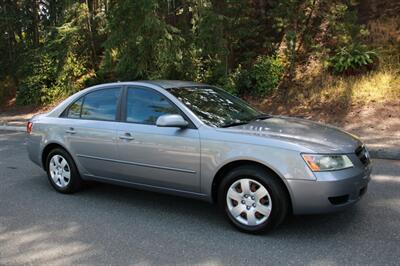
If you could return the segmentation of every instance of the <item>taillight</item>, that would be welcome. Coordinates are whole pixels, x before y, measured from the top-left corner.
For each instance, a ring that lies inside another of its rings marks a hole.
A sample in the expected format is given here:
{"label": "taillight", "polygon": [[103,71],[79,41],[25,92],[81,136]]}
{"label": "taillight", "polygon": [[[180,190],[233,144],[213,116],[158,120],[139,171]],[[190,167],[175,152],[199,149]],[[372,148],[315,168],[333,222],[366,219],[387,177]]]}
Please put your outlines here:
{"label": "taillight", "polygon": [[28,134],[31,134],[32,130],[33,124],[32,122],[28,122],[26,128]]}

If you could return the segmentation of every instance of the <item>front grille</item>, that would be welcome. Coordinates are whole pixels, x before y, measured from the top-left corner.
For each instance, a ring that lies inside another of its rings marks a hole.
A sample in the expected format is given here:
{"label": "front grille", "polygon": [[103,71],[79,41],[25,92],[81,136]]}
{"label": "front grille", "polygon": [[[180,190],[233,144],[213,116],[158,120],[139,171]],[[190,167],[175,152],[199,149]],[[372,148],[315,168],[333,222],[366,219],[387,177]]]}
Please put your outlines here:
{"label": "front grille", "polygon": [[360,146],[355,150],[355,153],[362,163],[363,165],[367,166],[370,162],[369,154],[364,145]]}

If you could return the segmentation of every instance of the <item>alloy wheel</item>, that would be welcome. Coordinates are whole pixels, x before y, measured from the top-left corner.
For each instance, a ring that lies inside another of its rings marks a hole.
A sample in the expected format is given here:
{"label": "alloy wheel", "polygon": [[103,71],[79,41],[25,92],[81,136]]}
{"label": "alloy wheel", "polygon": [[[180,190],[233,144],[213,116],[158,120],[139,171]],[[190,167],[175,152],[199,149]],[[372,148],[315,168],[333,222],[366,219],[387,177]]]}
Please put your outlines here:
{"label": "alloy wheel", "polygon": [[63,188],[67,187],[71,179],[71,172],[70,167],[67,161],[63,156],[56,154],[50,160],[49,165],[49,169],[50,175],[55,185],[61,188]]}

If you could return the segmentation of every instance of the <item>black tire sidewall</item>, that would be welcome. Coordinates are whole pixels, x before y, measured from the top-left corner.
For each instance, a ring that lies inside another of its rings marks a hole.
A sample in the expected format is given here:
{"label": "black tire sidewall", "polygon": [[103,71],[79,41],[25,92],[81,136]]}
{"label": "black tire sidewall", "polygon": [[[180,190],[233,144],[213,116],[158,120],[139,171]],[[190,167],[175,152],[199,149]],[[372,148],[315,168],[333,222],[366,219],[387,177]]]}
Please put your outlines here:
{"label": "black tire sidewall", "polygon": [[[248,233],[264,233],[276,227],[283,220],[282,216],[286,216],[288,209],[288,204],[286,194],[277,178],[260,167],[252,166],[243,166],[234,169],[227,173],[220,185],[218,193],[218,204],[223,211],[229,222],[241,231]],[[261,224],[256,226],[248,226],[241,223],[233,217],[228,209],[226,198],[227,192],[230,186],[236,181],[243,178],[247,178],[252,179],[262,184],[267,190],[270,195],[272,202],[272,208],[271,213],[267,220]]]}
{"label": "black tire sidewall", "polygon": [[[46,170],[49,182],[56,191],[67,194],[72,193],[76,191],[80,188],[81,184],[81,180],[76,166],[72,158],[65,150],[58,148],[56,148],[49,153],[46,160]],[[63,157],[67,162],[69,166],[70,170],[70,181],[66,187],[62,188],[56,185],[51,177],[50,172],[50,162],[51,158],[56,155],[59,155]]]}

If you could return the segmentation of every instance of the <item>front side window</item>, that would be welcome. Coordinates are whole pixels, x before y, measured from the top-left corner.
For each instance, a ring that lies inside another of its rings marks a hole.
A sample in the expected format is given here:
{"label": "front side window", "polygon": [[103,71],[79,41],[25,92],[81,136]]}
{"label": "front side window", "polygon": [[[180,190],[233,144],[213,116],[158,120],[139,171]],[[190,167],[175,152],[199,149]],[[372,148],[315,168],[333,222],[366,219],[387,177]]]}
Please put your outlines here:
{"label": "front side window", "polygon": [[156,121],[159,116],[167,114],[180,114],[180,113],[176,106],[173,105],[166,97],[159,93],[150,89],[138,88],[128,88],[127,100],[126,115],[126,122],[155,125]]}
{"label": "front side window", "polygon": [[107,89],[103,89],[89,93],[84,96],[82,108],[81,113],[81,118],[83,119],[100,120],[113,121],[116,119],[116,115],[118,100],[120,92],[120,88],[109,88]]}
{"label": "front side window", "polygon": [[198,87],[185,87],[168,89],[168,91],[181,101],[184,104],[206,124],[215,127],[226,127],[238,124],[243,124],[264,115],[241,100],[218,88],[209,86],[200,86]]}

